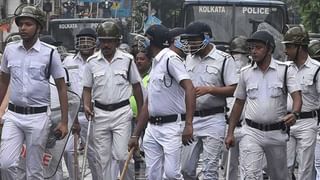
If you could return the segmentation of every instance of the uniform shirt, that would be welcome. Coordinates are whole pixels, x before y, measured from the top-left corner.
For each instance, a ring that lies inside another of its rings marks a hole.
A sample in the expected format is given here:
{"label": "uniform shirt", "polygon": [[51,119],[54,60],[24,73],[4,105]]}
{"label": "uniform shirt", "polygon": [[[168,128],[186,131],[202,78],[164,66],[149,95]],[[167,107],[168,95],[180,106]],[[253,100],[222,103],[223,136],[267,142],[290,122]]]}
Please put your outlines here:
{"label": "uniform shirt", "polygon": [[[286,64],[272,59],[270,63],[269,68],[263,73],[256,64],[256,63],[252,66],[248,66],[242,69],[238,85],[234,94],[235,97],[239,99],[246,100],[245,117],[259,123],[266,124],[271,124],[276,122],[280,122],[282,117],[287,114],[287,93],[284,87],[284,76]],[[295,77],[296,71],[290,65],[287,71],[287,88],[289,93],[291,93],[300,90],[300,87],[297,82]]]}
{"label": "uniform shirt", "polygon": [[[314,77],[317,70],[320,66],[319,62],[313,59],[308,56],[308,57],[305,63],[299,68],[293,63],[293,67],[296,69],[297,73],[296,77],[298,82],[299,82],[301,87],[302,93],[302,103],[303,101],[301,112],[308,112],[313,111],[318,109],[319,107],[320,102],[319,101],[320,85],[319,80],[320,82],[320,71],[316,77],[316,81],[314,83]],[[293,107],[291,106],[287,108],[289,108]],[[288,103],[288,104],[292,104],[293,103]],[[288,101],[292,102],[292,100]]]}
{"label": "uniform shirt", "polygon": [[[185,93],[184,89],[179,85],[180,81],[190,78],[186,70],[183,62],[179,56],[173,51],[168,48],[164,48],[164,49],[160,51],[154,59],[152,65],[150,74],[150,78],[148,86],[148,108],[150,116],[160,116],[178,114],[182,114],[186,113],[185,100]],[[172,80],[167,72],[169,71],[173,78]],[[167,60],[169,64],[167,68]]]}
{"label": "uniform shirt", "polygon": [[80,53],[75,54],[77,55],[72,55],[68,56],[64,59],[63,64],[68,70],[69,74],[69,78],[70,84],[76,84],[78,85],[75,90],[76,93],[81,96],[82,94],[83,88],[82,84],[85,65],[86,61],[81,57]]}
{"label": "uniform shirt", "polygon": [[[125,100],[129,99],[132,94],[132,86],[129,84],[135,84],[141,81],[140,75],[131,55],[122,51],[117,49],[111,62],[108,62],[104,57],[101,51],[97,52],[87,60],[84,71],[83,82],[83,86],[88,87],[92,87],[92,99],[97,101],[103,104],[109,104],[118,103]],[[128,74],[129,65],[131,59],[131,66],[130,71]],[[129,74],[129,80],[127,75]]]}
{"label": "uniform shirt", "polygon": [[[186,67],[189,74],[195,87],[201,86],[205,86],[220,87],[224,86],[221,77],[223,62],[227,57],[225,64],[224,71],[223,75],[225,86],[237,84],[239,76],[237,72],[237,67],[235,62],[231,56],[221,51],[216,49],[212,43],[213,49],[205,57],[201,59],[201,57],[197,56],[188,56],[186,60]],[[226,106],[226,99],[225,97],[210,95],[212,94],[207,94],[196,98],[196,110],[209,109],[215,107],[222,107]]]}
{"label": "uniform shirt", "polygon": [[12,42],[8,44],[3,55],[3,61],[1,67],[1,71],[10,74],[10,102],[16,105],[26,107],[45,106],[49,105],[50,93],[48,80],[46,76],[47,69],[49,65],[50,57],[51,50],[54,49],[51,67],[50,74],[54,79],[63,78],[65,73],[61,62],[60,56],[57,51],[55,47],[39,41],[37,40],[33,47],[28,50],[25,49],[21,41]]}

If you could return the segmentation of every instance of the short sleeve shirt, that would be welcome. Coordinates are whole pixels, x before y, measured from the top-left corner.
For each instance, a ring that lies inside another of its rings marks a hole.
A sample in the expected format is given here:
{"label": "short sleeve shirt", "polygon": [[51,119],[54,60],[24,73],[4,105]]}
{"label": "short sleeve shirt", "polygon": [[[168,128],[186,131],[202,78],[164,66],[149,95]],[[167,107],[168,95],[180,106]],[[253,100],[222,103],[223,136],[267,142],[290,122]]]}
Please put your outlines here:
{"label": "short sleeve shirt", "polygon": [[[120,102],[129,99],[132,94],[132,88],[131,84],[140,83],[141,79],[140,75],[131,55],[122,51],[117,49],[111,62],[108,62],[104,57],[101,51],[96,52],[95,54],[88,59],[84,69],[83,80],[83,87],[92,87],[92,98],[97,101],[103,104],[111,104]],[[131,65],[130,72],[128,73],[130,61],[131,61]]]}
{"label": "short sleeve shirt", "polygon": [[[252,67],[248,66],[242,69],[238,85],[234,94],[235,97],[239,99],[246,100],[245,117],[259,123],[266,124],[272,124],[270,123],[280,122],[282,117],[287,114],[287,94],[286,89],[284,84],[285,70],[286,64],[277,61],[272,59],[270,63],[269,68],[264,72],[261,71],[259,67],[255,63]],[[287,72],[287,79],[286,84],[288,92],[291,93],[300,90],[300,86],[296,80],[296,72],[292,66],[289,66]]]}
{"label": "short sleeve shirt", "polygon": [[[195,87],[202,86],[206,86],[219,87],[237,84],[239,78],[239,74],[237,72],[237,66],[233,58],[228,54],[216,49],[212,43],[213,48],[208,54],[208,55],[201,59],[199,56],[187,56],[186,63],[186,67],[189,74]],[[226,99],[225,97],[210,95],[212,94],[207,94],[197,98],[196,109],[198,110],[209,109],[215,107],[221,107],[226,106]],[[225,62],[224,72],[222,76],[222,69],[224,60]],[[224,82],[222,82],[222,77],[223,75]]]}
{"label": "short sleeve shirt", "polygon": [[186,112],[185,103],[185,92],[183,88],[178,84],[183,80],[190,79],[183,62],[181,58],[173,51],[168,48],[164,48],[163,50],[159,52],[155,58],[154,58],[150,74],[150,78],[147,90],[148,90],[148,108],[150,116],[160,116],[178,114],[183,114]]}
{"label": "short sleeve shirt", "polygon": [[12,42],[8,44],[4,52],[3,56],[3,60],[1,66],[1,71],[5,73],[10,74],[10,102],[16,105],[28,107],[45,106],[49,105],[50,95],[50,90],[48,80],[46,76],[48,71],[50,59],[51,50],[54,49],[52,57],[52,62],[50,72],[50,74],[54,79],[63,78],[65,73],[61,61],[60,56],[57,51],[55,47],[39,41],[38,39],[35,44],[28,50],[25,49],[21,41]]}

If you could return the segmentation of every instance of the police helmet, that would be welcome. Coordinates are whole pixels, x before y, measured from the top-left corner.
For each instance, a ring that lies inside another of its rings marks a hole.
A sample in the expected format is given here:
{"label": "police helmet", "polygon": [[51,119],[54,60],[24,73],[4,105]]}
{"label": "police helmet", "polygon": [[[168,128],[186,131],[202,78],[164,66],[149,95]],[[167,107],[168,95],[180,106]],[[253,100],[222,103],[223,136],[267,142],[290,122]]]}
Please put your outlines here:
{"label": "police helmet", "polygon": [[[188,42],[189,50],[191,54],[195,54],[202,49],[204,49],[210,42],[211,37],[212,39],[212,33],[211,29],[209,25],[203,22],[197,21],[190,23],[186,28],[185,36],[186,36]],[[201,41],[191,39],[194,37],[201,37],[202,40]]]}
{"label": "police helmet", "polygon": [[28,5],[23,5],[25,6],[20,6],[16,9],[15,13],[14,13],[16,17],[15,18],[15,22],[17,26],[19,26],[20,20],[25,17],[34,19],[40,26],[43,29],[45,27],[46,21],[46,17],[43,11],[39,8],[34,6]]}
{"label": "police helmet", "polygon": [[118,40],[122,39],[122,35],[120,26],[116,22],[112,20],[108,20],[98,25],[96,30],[97,32],[97,38],[100,39],[118,39]]}
{"label": "police helmet", "polygon": [[304,45],[308,45],[310,40],[309,37],[308,33],[306,32],[304,28],[300,26],[296,26],[291,28],[285,33],[283,42],[281,43],[287,44]]}
{"label": "police helmet", "polygon": [[175,27],[177,28],[170,29],[169,33],[170,43],[171,44],[173,43],[174,46],[182,51],[186,54],[189,53],[187,43],[186,37],[185,39],[183,35],[185,34],[185,29],[180,27]]}
{"label": "police helmet", "polygon": [[308,51],[311,58],[315,59],[320,60],[320,41],[318,40],[314,40],[310,41],[310,42],[308,46]]}
{"label": "police helmet", "polygon": [[238,53],[247,54],[248,52],[247,38],[244,36],[238,36],[234,38],[231,41],[229,49],[231,53]]}
{"label": "police helmet", "polygon": [[275,42],[273,37],[270,33],[266,31],[260,30],[261,31],[257,31],[251,35],[251,37],[247,39],[247,42],[261,42],[265,44],[267,46],[271,48],[272,48],[272,53],[275,47]]}
{"label": "police helmet", "polygon": [[78,34],[76,34],[75,43],[75,49],[78,50],[87,50],[92,49],[96,47],[96,40],[97,36],[95,31],[91,28],[82,28]]}
{"label": "police helmet", "polygon": [[157,47],[162,48],[166,47],[170,44],[168,43],[169,39],[169,29],[166,27],[162,25],[157,24],[153,24],[155,25],[151,25],[146,31],[145,34],[150,41],[150,45],[153,45]]}

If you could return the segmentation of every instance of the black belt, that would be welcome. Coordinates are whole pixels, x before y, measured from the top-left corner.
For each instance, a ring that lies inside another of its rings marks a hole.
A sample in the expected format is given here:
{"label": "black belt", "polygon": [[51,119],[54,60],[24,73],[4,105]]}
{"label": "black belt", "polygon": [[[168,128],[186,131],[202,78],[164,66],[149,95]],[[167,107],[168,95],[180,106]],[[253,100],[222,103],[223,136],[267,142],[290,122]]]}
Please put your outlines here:
{"label": "black belt", "polygon": [[224,113],[225,111],[225,107],[214,107],[214,108],[202,110],[196,111],[194,112],[194,116],[198,116],[203,117],[216,114],[219,113]]}
{"label": "black belt", "polygon": [[313,118],[317,116],[317,111],[313,111],[309,112],[301,112],[300,115],[300,119],[311,118]]}
{"label": "black belt", "polygon": [[[174,114],[176,115],[159,116],[151,116],[149,120],[149,121],[151,124],[160,125],[166,123],[174,122],[177,121],[178,115]],[[185,114],[181,114],[181,120],[184,121],[185,121]]]}
{"label": "black belt", "polygon": [[47,108],[48,108],[47,106],[37,107],[23,107],[15,105],[11,103],[9,103],[8,108],[11,111],[21,114],[31,114],[42,113],[47,112]]}
{"label": "black belt", "polygon": [[102,104],[97,101],[94,102],[95,106],[96,107],[106,111],[113,111],[118,109],[127,105],[129,105],[129,100],[125,100],[118,103],[110,104],[107,105],[103,104]]}
{"label": "black belt", "polygon": [[251,120],[246,118],[247,119],[245,119],[248,126],[258,129],[262,131],[266,131],[279,130],[285,130],[287,129],[286,125],[282,122],[275,123],[271,124],[263,124],[257,123]]}

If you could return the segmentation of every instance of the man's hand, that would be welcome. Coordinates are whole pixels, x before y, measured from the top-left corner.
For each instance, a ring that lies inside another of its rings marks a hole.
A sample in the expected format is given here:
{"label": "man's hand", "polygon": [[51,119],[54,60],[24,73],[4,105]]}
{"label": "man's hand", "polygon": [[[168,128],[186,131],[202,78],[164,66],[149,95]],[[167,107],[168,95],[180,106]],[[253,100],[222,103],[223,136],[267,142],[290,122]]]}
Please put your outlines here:
{"label": "man's hand", "polygon": [[128,150],[129,152],[132,148],[139,149],[139,142],[138,141],[139,137],[137,136],[131,136],[131,137],[128,143]]}
{"label": "man's hand", "polygon": [[199,97],[204,95],[210,93],[210,87],[206,86],[198,86],[200,87],[195,87],[196,98],[197,97]]}
{"label": "man's hand", "polygon": [[182,141],[183,145],[189,145],[194,141],[193,136],[193,128],[192,124],[186,124],[183,131],[182,136]]}
{"label": "man's hand", "polygon": [[229,148],[234,146],[235,142],[235,140],[234,135],[229,135],[229,133],[225,139],[225,144],[227,149],[229,149]]}
{"label": "man's hand", "polygon": [[72,128],[72,134],[76,134],[75,133],[78,135],[80,135],[81,128],[79,122],[80,121],[74,121]]}
{"label": "man's hand", "polygon": [[296,121],[296,116],[292,113],[290,113],[288,114],[282,118],[282,122],[283,121],[285,125],[290,126],[294,125]]}
{"label": "man's hand", "polygon": [[91,121],[93,116],[94,116],[94,112],[92,111],[90,107],[86,106],[84,106],[84,110],[86,118],[88,121]]}
{"label": "man's hand", "polygon": [[56,138],[62,140],[68,133],[68,127],[67,123],[59,122],[59,124],[57,126],[54,130],[54,131],[56,135],[57,136],[61,136]]}

